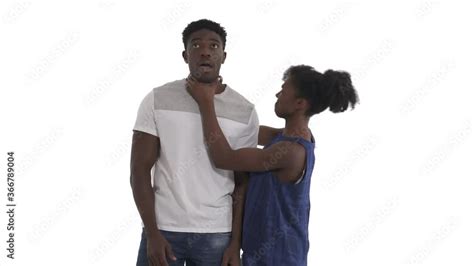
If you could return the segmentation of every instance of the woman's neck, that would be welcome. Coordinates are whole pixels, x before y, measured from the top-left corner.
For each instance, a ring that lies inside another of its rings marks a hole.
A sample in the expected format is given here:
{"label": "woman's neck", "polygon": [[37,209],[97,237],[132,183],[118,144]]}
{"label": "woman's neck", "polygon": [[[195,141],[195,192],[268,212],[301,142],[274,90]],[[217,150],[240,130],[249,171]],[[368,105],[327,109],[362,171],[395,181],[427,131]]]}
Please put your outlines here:
{"label": "woman's neck", "polygon": [[283,129],[283,135],[288,136],[296,137],[300,137],[310,141],[311,139],[311,132],[308,127],[309,119],[310,118],[304,117],[295,117],[287,119],[286,119],[284,131]]}

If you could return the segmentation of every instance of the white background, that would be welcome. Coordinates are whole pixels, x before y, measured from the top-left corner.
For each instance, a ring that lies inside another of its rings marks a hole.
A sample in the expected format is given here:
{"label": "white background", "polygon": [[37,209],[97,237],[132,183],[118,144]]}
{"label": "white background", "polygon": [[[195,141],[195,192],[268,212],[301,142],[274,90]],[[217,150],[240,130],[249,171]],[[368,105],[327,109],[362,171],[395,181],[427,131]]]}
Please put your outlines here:
{"label": "white background", "polygon": [[[187,66],[181,58],[182,47],[181,32],[189,22],[207,17],[222,24],[228,31],[227,58],[221,72],[225,82],[256,104],[261,124],[280,127],[285,124],[273,114],[274,95],[279,90],[283,71],[292,64],[310,64],[321,72],[329,68],[349,71],[360,96],[360,104],[353,111],[340,114],[324,113],[313,117],[310,124],[317,142],[315,171],[312,178],[309,265],[473,265],[474,232],[473,149],[472,65],[474,44],[472,40],[473,10],[467,1],[374,1],[370,2],[300,1],[173,1],[24,1],[5,0],[0,3],[0,85],[1,93],[0,170],[2,174],[0,189],[0,265],[135,265],[141,231],[140,219],[134,203],[129,182],[129,164],[132,129],[139,103],[153,87],[187,76]],[[6,166],[8,151],[15,151],[16,173],[15,196],[15,260],[7,259]]]}

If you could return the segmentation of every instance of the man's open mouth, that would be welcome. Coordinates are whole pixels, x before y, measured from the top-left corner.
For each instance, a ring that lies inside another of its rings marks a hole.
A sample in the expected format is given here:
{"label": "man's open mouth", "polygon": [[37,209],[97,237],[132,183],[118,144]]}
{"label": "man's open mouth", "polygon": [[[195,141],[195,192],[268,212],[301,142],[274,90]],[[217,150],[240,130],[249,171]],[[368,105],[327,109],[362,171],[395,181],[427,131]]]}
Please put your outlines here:
{"label": "man's open mouth", "polygon": [[199,69],[203,70],[204,71],[210,71],[213,67],[213,65],[212,64],[207,62],[204,62],[199,64]]}

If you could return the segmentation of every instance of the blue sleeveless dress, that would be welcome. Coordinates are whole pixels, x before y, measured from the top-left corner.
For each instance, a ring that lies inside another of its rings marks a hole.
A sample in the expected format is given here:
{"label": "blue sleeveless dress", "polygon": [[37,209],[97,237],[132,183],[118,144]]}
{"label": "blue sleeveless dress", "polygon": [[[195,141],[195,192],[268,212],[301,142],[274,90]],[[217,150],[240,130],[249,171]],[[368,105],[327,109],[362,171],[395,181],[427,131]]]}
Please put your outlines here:
{"label": "blue sleeveless dress", "polygon": [[310,142],[302,138],[283,136],[280,132],[264,149],[280,141],[290,141],[300,143],[306,149],[306,166],[301,181],[294,183],[281,181],[269,171],[251,173],[246,197],[243,226],[242,245],[243,254],[242,261],[244,266],[258,265],[285,266],[307,266],[307,254],[309,249],[308,228],[310,205],[310,183],[315,160],[314,151],[314,139]]}

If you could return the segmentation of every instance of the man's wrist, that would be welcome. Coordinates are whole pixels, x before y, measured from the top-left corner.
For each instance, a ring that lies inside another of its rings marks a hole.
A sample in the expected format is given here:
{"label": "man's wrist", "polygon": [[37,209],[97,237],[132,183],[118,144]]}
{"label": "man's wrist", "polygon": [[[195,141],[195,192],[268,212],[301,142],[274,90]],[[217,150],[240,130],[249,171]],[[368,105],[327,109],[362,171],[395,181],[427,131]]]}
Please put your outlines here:
{"label": "man's wrist", "polygon": [[160,236],[161,234],[159,230],[157,229],[159,228],[150,228],[152,229],[145,228],[145,233],[147,238],[155,238]]}
{"label": "man's wrist", "polygon": [[241,245],[241,238],[239,237],[231,237],[230,245],[237,247],[240,249]]}

